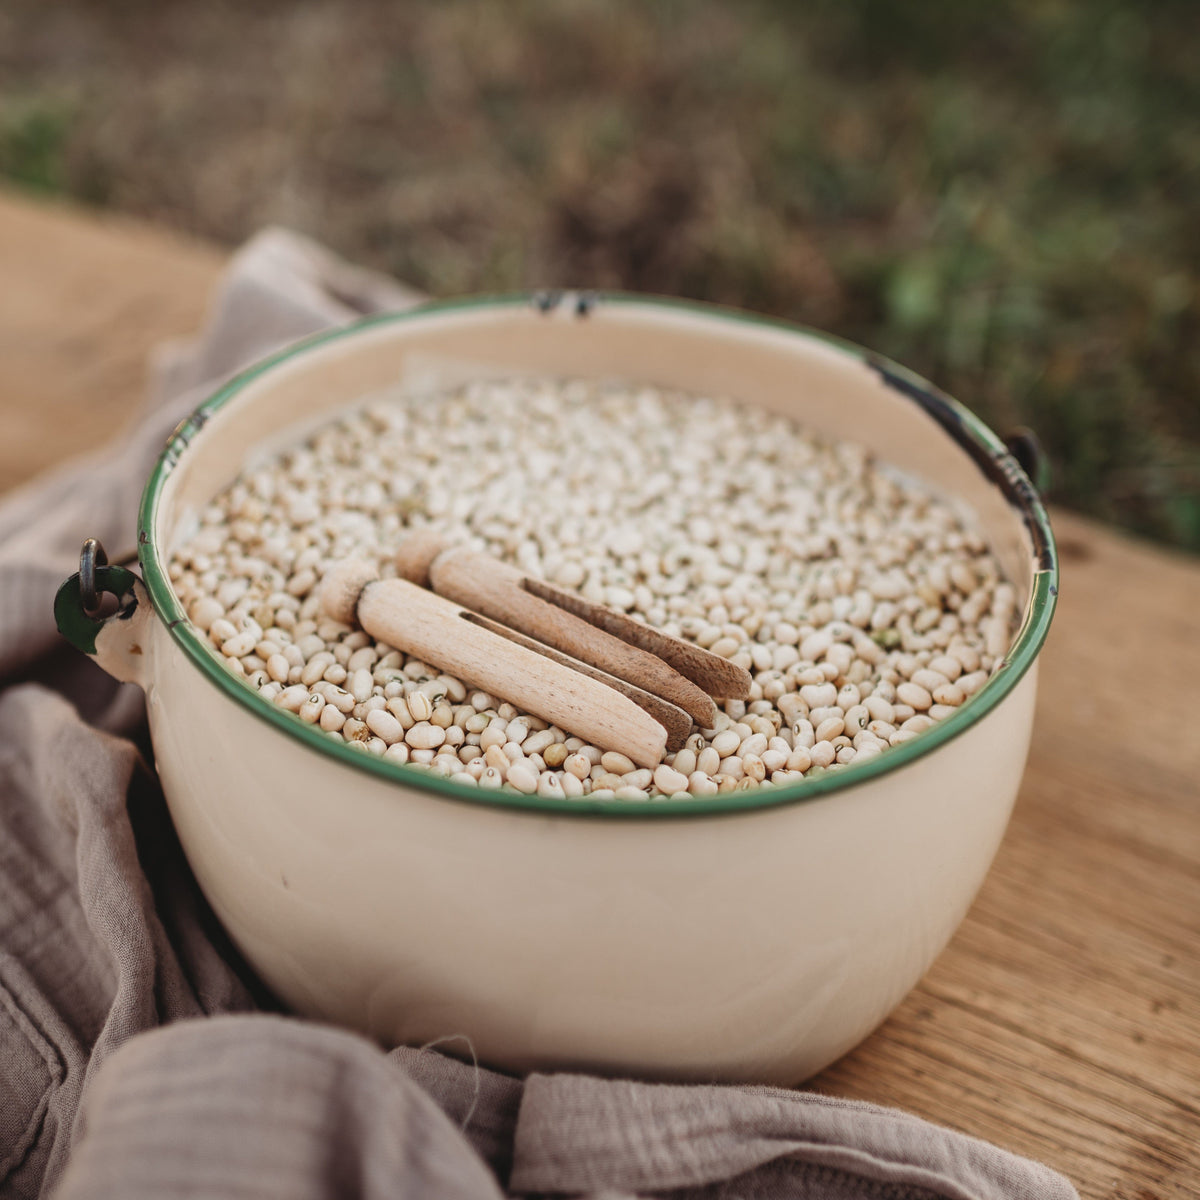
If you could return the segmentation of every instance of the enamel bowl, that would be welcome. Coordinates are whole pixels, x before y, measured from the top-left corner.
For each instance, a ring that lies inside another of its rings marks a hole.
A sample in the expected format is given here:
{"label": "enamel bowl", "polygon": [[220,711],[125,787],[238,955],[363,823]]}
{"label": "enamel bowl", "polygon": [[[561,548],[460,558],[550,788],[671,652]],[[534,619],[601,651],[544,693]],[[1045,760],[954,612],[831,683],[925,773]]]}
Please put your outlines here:
{"label": "enamel bowl", "polygon": [[[172,436],[145,489],[138,532],[141,579],[118,567],[99,567],[98,585],[121,596],[117,615],[92,619],[82,613],[78,575],[64,585],[56,606],[62,630],[117,677],[143,686],[161,784],[187,857],[214,911],[253,968],[292,1010],[359,1030],[389,1045],[465,1036],[482,1062],[511,1071],[581,1069],[651,1078],[795,1083],[817,1072],[869,1034],[922,976],[963,918],[999,846],[1021,778],[1033,722],[1037,657],[1054,610],[1058,567],[1046,514],[1029,479],[1002,442],[966,410],[908,372],[867,353],[795,327],[701,306],[627,296],[561,295],[449,302],[367,321],[309,339],[250,369],[205,402]],[[818,434],[851,439],[969,508],[1017,589],[1025,620],[1001,670],[954,716],[876,759],[796,785],[683,801],[558,800],[472,789],[347,749],[258,697],[188,623],[166,575],[168,559],[207,502],[264,446],[281,445],[366,395],[394,387],[450,386],[484,374],[615,377],[743,400],[798,419]]]}

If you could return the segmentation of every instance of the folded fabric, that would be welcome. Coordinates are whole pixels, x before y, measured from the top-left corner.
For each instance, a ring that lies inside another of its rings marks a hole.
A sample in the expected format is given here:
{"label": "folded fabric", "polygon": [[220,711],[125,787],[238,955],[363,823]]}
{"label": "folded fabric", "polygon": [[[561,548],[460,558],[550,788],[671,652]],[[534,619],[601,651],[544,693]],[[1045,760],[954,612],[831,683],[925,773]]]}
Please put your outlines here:
{"label": "folded fabric", "polygon": [[0,693],[0,1197],[436,1197],[562,1196],[895,1198],[899,1200],[1066,1200],[1077,1195],[1067,1181],[1046,1167],[900,1112],[804,1092],[765,1088],[671,1086],[563,1075],[512,1079],[430,1048],[385,1051],[352,1034],[280,1014],[219,929],[189,873],[147,758],[141,693],[115,684],[57,640],[50,612],[54,589],[75,569],[81,538],[98,535],[116,559],[128,543],[143,482],[168,432],[220,380],[287,341],[367,312],[413,304],[413,291],[348,265],[299,236],[274,229],[258,236],[234,258],[203,337],[160,355],[152,397],[135,431],[119,444],[66,465],[0,502],[0,676],[21,680]]}

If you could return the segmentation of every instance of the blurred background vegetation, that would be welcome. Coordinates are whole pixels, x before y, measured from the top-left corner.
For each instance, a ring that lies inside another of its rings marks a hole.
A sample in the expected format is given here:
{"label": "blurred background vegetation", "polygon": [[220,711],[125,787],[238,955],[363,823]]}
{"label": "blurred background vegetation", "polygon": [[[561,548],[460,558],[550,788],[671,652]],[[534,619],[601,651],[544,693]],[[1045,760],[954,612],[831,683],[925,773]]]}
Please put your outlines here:
{"label": "blurred background vegetation", "polygon": [[549,285],[613,286],[690,296],[769,312],[828,329],[903,361],[965,401],[1001,431],[1022,422],[1036,429],[1051,457],[1056,500],[1169,543],[1200,551],[1200,5],[1193,0],[996,0],[985,6],[946,0],[437,0],[309,0],[247,4],[174,0],[0,0],[0,180],[130,213],[234,245],[265,222],[286,223],[437,295]]}

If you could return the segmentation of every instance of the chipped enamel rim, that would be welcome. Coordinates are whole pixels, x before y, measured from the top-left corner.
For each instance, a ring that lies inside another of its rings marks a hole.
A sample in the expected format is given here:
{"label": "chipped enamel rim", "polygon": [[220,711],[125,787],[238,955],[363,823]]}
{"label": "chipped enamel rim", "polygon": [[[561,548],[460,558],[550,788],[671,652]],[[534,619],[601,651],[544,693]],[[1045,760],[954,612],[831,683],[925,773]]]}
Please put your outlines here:
{"label": "chipped enamel rim", "polygon": [[306,338],[246,369],[206,400],[172,433],[147,482],[139,513],[138,559],[152,604],[173,639],[206,678],[254,716],[286,734],[308,750],[327,755],[353,769],[448,800],[519,812],[639,820],[743,814],[812,800],[869,783],[924,758],[986,717],[1013,689],[1033,663],[1047,635],[1058,597],[1058,558],[1048,516],[1034,486],[1000,439],[971,411],[908,370],[842,339],[794,324],[735,309],[629,293],[588,293],[589,303],[611,306],[642,306],[763,327],[824,342],[876,370],[887,383],[946,429],[1023,516],[1035,561],[1030,597],[1021,627],[1005,661],[981,690],[955,713],[916,737],[861,765],[829,769],[796,784],[755,788],[706,798],[637,800],[545,798],[504,789],[488,791],[459,784],[415,766],[394,764],[334,740],[266,700],[226,668],[206,640],[193,628],[171,585],[154,534],[158,505],[166,480],[187,450],[188,443],[209,417],[268,371],[335,341],[352,338],[361,330],[457,311],[537,307],[544,310],[555,301],[543,294],[522,293],[433,302],[399,313],[380,314]]}

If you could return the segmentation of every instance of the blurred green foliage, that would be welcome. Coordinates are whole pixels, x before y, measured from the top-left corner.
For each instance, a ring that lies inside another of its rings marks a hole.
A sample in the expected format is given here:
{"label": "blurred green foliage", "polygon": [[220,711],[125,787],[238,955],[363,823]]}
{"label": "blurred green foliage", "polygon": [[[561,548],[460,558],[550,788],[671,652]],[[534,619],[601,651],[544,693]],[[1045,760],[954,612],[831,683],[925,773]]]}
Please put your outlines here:
{"label": "blurred green foliage", "polygon": [[10,98],[0,113],[0,175],[30,189],[53,194],[65,188],[64,151],[72,116],[69,106],[50,98],[36,95],[29,97]]}
{"label": "blurred green foliage", "polygon": [[286,222],[437,294],[558,284],[613,286],[680,294],[771,312],[829,329],[905,362],[978,410],[993,426],[1032,425],[1052,458],[1055,499],[1166,542],[1200,551],[1200,5],[1188,0],[997,0],[986,6],[938,0],[745,0],[460,0],[399,4],[384,0],[260,5],[10,0],[0,10],[0,175],[235,242],[266,221]]}

